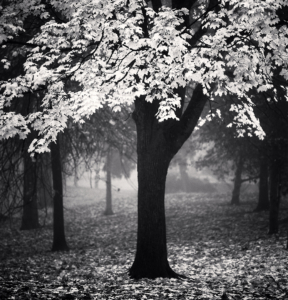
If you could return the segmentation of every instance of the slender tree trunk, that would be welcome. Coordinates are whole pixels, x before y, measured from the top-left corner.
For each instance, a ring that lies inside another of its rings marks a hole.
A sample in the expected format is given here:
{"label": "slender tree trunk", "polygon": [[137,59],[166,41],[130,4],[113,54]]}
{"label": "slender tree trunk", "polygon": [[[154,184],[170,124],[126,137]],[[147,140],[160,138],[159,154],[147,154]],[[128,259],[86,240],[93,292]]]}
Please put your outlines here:
{"label": "slender tree trunk", "polygon": [[244,161],[242,155],[240,154],[239,160],[237,163],[235,174],[234,182],[234,186],[232,194],[231,204],[234,205],[239,205],[240,201],[240,195],[242,180],[241,176],[242,174],[244,163]]}
{"label": "slender tree trunk", "polygon": [[279,225],[279,216],[280,194],[279,188],[280,180],[280,166],[277,157],[273,157],[270,166],[270,201],[269,222],[269,234],[273,234],[278,233]]}
{"label": "slender tree trunk", "polygon": [[25,142],[25,148],[23,153],[24,159],[23,157],[24,167],[24,175],[23,198],[23,212],[22,219],[21,230],[28,230],[32,229],[39,228],[39,223],[37,201],[37,163],[35,157],[33,161],[31,157],[29,152],[28,154],[28,148],[32,141],[37,136],[36,132],[32,130],[32,131],[28,136]]}
{"label": "slender tree trunk", "polygon": [[78,172],[77,163],[75,163],[74,168],[74,186],[77,187],[78,187],[78,180],[79,182]]}
{"label": "slender tree trunk", "polygon": [[61,164],[60,149],[60,145],[59,134],[57,138],[57,143],[51,142],[51,161],[53,184],[53,240],[52,251],[65,251],[69,250],[68,246],[66,242],[64,226],[64,220],[63,197],[62,172]]}
{"label": "slender tree trunk", "polygon": [[268,178],[269,170],[268,172],[269,167],[268,160],[266,156],[264,156],[260,158],[260,171],[259,186],[259,190],[258,203],[256,209],[255,207],[255,211],[260,211],[269,210],[269,185]]}
{"label": "slender tree trunk", "polygon": [[107,151],[106,162],[106,208],[104,212],[104,215],[113,215],[112,204],[112,195],[111,176],[111,172],[112,156],[112,152],[110,146]]}

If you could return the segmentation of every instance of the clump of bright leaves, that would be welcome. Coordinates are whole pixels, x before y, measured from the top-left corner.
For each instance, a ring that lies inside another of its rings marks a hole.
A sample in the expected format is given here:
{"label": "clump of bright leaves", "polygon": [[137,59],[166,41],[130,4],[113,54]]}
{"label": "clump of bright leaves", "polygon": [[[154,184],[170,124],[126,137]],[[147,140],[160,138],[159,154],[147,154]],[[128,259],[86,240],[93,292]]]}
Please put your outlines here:
{"label": "clump of bright leaves", "polygon": [[[251,213],[255,206],[256,196],[246,196],[244,203],[237,207],[229,205],[229,195],[211,194],[172,194],[167,196],[167,230],[169,258],[170,263],[176,271],[187,276],[185,280],[167,279],[159,278],[155,280],[144,279],[136,281],[129,278],[127,272],[134,257],[135,250],[136,193],[120,192],[114,195],[114,208],[115,215],[108,217],[103,216],[103,210],[105,205],[104,192],[95,199],[95,190],[82,188],[68,188],[68,195],[65,199],[65,213],[67,238],[72,250],[66,253],[47,252],[52,238],[51,222],[52,217],[50,212],[44,228],[33,231],[17,231],[17,223],[21,221],[16,218],[10,227],[8,223],[1,228],[0,297],[2,299],[111,299],[207,299],[220,299],[225,290],[230,299],[287,299],[288,282],[287,277],[288,257],[287,259],[285,223],[281,223],[279,236],[267,236],[267,212]],[[283,201],[280,216],[283,220],[286,216],[285,208],[287,204]]]}
{"label": "clump of bright leaves", "polygon": [[[253,99],[249,99],[248,92],[253,88],[260,92],[273,89],[272,80],[274,69],[281,68],[280,74],[284,80],[288,79],[287,63],[288,59],[287,47],[288,43],[286,23],[282,24],[277,14],[287,3],[283,0],[265,0],[221,1],[207,13],[207,2],[200,0],[196,15],[192,15],[185,7],[179,10],[163,6],[157,13],[144,1],[138,0],[127,1],[121,0],[69,0],[64,3],[57,1],[49,1],[52,8],[61,16],[60,20],[51,18],[45,6],[38,1],[21,0],[12,4],[21,12],[29,1],[28,12],[25,7],[26,16],[32,10],[47,21],[40,31],[25,46],[31,48],[25,64],[25,74],[1,83],[0,107],[1,111],[1,137],[5,138],[18,134],[24,139],[28,131],[28,123],[42,134],[42,139],[33,142],[29,150],[41,152],[48,150],[47,146],[51,140],[55,141],[57,133],[65,128],[69,117],[81,122],[106,102],[115,110],[119,110],[124,105],[131,105],[137,97],[145,95],[143,101],[159,101],[159,107],[156,116],[161,121],[171,118],[177,119],[175,111],[180,105],[180,98],[174,91],[179,87],[185,86],[191,81],[202,84],[205,93],[220,95],[232,93],[246,100],[233,105],[232,109],[237,112],[237,122],[251,126],[258,136],[263,137],[263,132],[258,121],[253,112]],[[46,92],[41,104],[43,110],[29,114],[26,118],[14,112],[4,112],[4,107],[9,106],[12,100],[29,91],[36,92],[45,86]],[[2,43],[9,43],[21,30],[21,19],[18,25],[10,17],[12,8],[7,6],[0,21],[9,27],[10,35],[4,30],[1,36]],[[69,79],[75,80],[82,89],[72,92],[65,86]],[[204,24],[205,32],[199,40],[195,36],[200,21]],[[189,16],[191,26],[185,27],[184,16]],[[9,63],[4,58],[3,63],[8,67]]]}

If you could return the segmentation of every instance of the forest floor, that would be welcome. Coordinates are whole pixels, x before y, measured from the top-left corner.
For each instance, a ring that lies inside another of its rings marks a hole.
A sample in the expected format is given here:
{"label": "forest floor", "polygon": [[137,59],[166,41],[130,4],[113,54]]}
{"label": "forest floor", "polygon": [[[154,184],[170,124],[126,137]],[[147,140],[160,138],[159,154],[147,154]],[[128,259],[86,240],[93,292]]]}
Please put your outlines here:
{"label": "forest floor", "polygon": [[131,280],[127,274],[127,270],[132,264],[135,252],[137,223],[136,204],[136,192],[114,192],[113,208],[115,214],[111,216],[103,216],[105,205],[104,192],[86,188],[73,188],[69,187],[65,199],[65,212],[67,241],[71,250],[67,252],[57,253],[50,252],[52,241],[52,222],[50,209],[47,217],[43,211],[41,219],[45,224],[42,228],[30,231],[19,231],[20,219],[16,217],[10,222],[0,224],[0,299],[18,299],[22,300],[35,299],[98,299],[136,299],[220,299],[288,299],[288,253],[286,249],[287,237],[287,222],[283,221],[288,216],[287,199],[281,203],[280,234],[271,236],[267,234],[268,212],[252,213],[256,205],[256,195],[244,195],[241,205],[237,207],[229,205],[230,195],[216,194],[171,194],[166,196],[167,233],[169,260],[171,267],[178,273],[188,277],[183,280],[157,278],[156,280],[143,279],[138,281]]}

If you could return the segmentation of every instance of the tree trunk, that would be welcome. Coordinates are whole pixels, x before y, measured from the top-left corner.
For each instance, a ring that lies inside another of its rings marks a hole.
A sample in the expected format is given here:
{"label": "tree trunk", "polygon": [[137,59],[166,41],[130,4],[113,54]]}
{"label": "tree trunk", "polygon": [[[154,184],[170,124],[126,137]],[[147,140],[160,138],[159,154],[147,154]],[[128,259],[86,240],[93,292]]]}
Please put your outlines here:
{"label": "tree trunk", "polygon": [[178,277],[170,267],[167,258],[166,233],[165,210],[164,198],[165,196],[165,185],[166,177],[170,161],[170,157],[165,149],[165,145],[159,141],[153,141],[159,146],[154,148],[147,145],[144,147],[138,143],[138,160],[137,164],[138,176],[138,221],[137,246],[135,260],[129,272],[131,277],[136,279],[141,278],[172,277]]}
{"label": "tree trunk", "polygon": [[[165,185],[168,168],[171,160],[194,130],[208,98],[203,93],[202,85],[197,85],[194,90],[192,97],[185,111],[180,110],[176,112],[181,121],[169,120],[159,123],[154,115],[158,112],[159,102],[155,100],[151,103],[145,101],[145,97],[143,96],[135,100],[135,108],[133,114],[133,118],[136,124],[137,132],[137,151],[138,191],[138,220],[137,245],[135,259],[129,271],[129,275],[133,278],[138,279],[142,278],[171,277],[181,277],[170,268],[167,257],[166,233],[165,210]],[[180,88],[176,91],[182,100],[182,105],[184,104],[185,94],[185,88]]]}
{"label": "tree trunk", "polygon": [[98,167],[98,165],[95,170],[94,185],[94,186],[97,190],[99,186],[100,175],[100,171]]}
{"label": "tree trunk", "polygon": [[29,152],[28,154],[28,148],[33,140],[37,136],[36,132],[32,130],[28,136],[26,140],[23,154],[24,170],[24,176],[23,199],[23,212],[22,219],[21,230],[27,230],[39,228],[39,223],[37,201],[37,162],[35,157],[33,161],[31,157]]}
{"label": "tree trunk", "polygon": [[51,165],[50,157],[49,153],[44,153],[38,157],[39,163],[38,173],[37,184],[37,188],[38,202],[39,208],[44,208],[51,207],[53,206],[52,187]]}
{"label": "tree trunk", "polygon": [[74,168],[74,187],[78,187],[78,180],[79,182],[78,172],[77,163],[75,163]]}
{"label": "tree trunk", "polygon": [[237,162],[234,181],[234,186],[232,194],[231,204],[234,205],[239,205],[240,201],[240,193],[242,181],[241,175],[243,170],[244,162],[242,155],[240,153],[239,161]]}
{"label": "tree trunk", "polygon": [[134,279],[144,278],[169,277],[177,277],[177,274],[170,268],[167,257],[166,233],[165,210],[165,182],[169,164],[173,156],[170,152],[171,151],[160,125],[154,116],[157,111],[157,104],[153,103],[148,103],[144,100],[138,99],[135,103],[135,110],[133,114],[137,130],[137,160],[138,182],[138,221],[137,244],[135,259],[133,264],[129,271],[129,275]]}
{"label": "tree trunk", "polygon": [[256,209],[255,207],[255,211],[260,211],[269,210],[269,192],[268,173],[268,166],[269,168],[267,156],[264,156],[260,158],[260,171],[259,186],[259,190],[258,203]]}
{"label": "tree trunk", "polygon": [[269,234],[274,234],[278,233],[279,225],[279,215],[280,193],[279,187],[280,183],[280,172],[281,172],[279,163],[277,158],[273,157],[272,160],[270,167],[270,201],[269,222]]}
{"label": "tree trunk", "polygon": [[104,215],[113,215],[112,204],[112,195],[111,176],[111,170],[112,156],[112,152],[110,148],[110,146],[107,151],[106,162],[106,208],[104,212]]}
{"label": "tree trunk", "polygon": [[61,163],[59,134],[57,138],[57,143],[51,142],[51,165],[52,169],[53,189],[53,240],[52,251],[65,251],[69,250],[66,242],[64,226],[64,220],[63,197],[62,172]]}

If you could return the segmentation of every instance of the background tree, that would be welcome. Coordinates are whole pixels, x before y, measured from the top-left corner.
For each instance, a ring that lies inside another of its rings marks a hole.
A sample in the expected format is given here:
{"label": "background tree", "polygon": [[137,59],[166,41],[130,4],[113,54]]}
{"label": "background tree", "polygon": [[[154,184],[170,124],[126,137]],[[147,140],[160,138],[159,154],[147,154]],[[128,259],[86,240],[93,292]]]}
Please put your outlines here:
{"label": "background tree", "polygon": [[258,211],[269,210],[269,183],[268,179],[269,169],[269,163],[266,155],[261,153],[260,156],[259,185],[259,191],[257,207],[256,206],[255,211]]}
{"label": "background tree", "polygon": [[112,196],[111,177],[112,159],[112,150],[109,146],[108,149],[106,151],[106,161],[105,165],[106,177],[106,207],[104,213],[104,215],[111,215],[115,213],[113,213],[112,204]]}
{"label": "background tree", "polygon": [[136,139],[134,125],[127,111],[124,108],[122,112],[114,113],[107,107],[104,108],[94,113],[86,123],[80,126],[71,126],[64,135],[65,143],[66,147],[64,152],[65,172],[71,175],[74,173],[76,168],[82,168],[83,171],[90,171],[99,170],[101,165],[106,173],[106,179],[104,180],[106,185],[106,208],[104,214],[108,215],[113,213],[112,206],[112,177],[121,178],[122,176],[129,177],[131,171],[134,167],[135,163],[135,149]]}
{"label": "background tree", "polygon": [[240,193],[241,187],[244,182],[249,182],[257,180],[259,173],[259,168],[258,151],[254,144],[255,143],[259,143],[259,139],[246,136],[239,138],[237,130],[235,126],[231,126],[233,121],[233,113],[228,110],[229,106],[225,106],[225,102],[231,101],[224,98],[225,99],[217,99],[217,104],[213,111],[211,110],[211,106],[206,108],[214,115],[211,121],[204,124],[199,131],[197,140],[199,147],[205,153],[196,160],[196,165],[199,169],[206,167],[212,170],[219,180],[225,180],[233,178],[233,186],[231,204],[239,205],[240,201]]}

